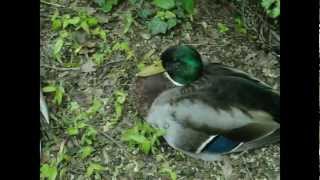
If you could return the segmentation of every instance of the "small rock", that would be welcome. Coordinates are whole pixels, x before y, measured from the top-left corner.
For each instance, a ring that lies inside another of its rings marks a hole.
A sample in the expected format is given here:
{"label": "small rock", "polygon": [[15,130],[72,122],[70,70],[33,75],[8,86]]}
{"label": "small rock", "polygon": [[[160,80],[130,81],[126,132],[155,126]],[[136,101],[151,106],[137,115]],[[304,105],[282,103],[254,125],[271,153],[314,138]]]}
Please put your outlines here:
{"label": "small rock", "polygon": [[151,36],[149,33],[140,33],[140,35],[143,39],[148,40],[152,37]]}
{"label": "small rock", "polygon": [[90,60],[89,59],[86,63],[81,66],[81,72],[83,72],[87,73],[96,71],[96,70],[95,66],[97,65]]}

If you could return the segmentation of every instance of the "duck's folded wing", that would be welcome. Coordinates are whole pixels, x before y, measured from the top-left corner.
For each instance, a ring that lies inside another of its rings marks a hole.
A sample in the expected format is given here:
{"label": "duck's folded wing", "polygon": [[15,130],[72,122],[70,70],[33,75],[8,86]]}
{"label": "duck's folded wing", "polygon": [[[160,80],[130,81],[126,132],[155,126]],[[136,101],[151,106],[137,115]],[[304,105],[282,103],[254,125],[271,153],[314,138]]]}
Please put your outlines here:
{"label": "duck's folded wing", "polygon": [[269,85],[265,83],[261,80],[249,75],[249,74],[243,71],[233,68],[229,66],[224,65],[217,63],[211,63],[206,66],[206,73],[213,76],[230,76],[239,77],[259,84],[265,88],[269,89],[277,93],[279,92],[274,91]]}

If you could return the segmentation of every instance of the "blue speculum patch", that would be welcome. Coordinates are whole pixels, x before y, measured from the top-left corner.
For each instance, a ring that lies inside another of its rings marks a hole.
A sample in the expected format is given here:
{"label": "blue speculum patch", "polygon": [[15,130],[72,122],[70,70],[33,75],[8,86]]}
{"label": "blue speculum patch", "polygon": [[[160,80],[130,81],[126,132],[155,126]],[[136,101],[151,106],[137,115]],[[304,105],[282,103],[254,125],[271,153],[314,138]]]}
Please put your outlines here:
{"label": "blue speculum patch", "polygon": [[225,153],[230,151],[240,144],[240,142],[233,141],[225,137],[221,136],[216,136],[211,142],[207,144],[203,151],[214,153]]}

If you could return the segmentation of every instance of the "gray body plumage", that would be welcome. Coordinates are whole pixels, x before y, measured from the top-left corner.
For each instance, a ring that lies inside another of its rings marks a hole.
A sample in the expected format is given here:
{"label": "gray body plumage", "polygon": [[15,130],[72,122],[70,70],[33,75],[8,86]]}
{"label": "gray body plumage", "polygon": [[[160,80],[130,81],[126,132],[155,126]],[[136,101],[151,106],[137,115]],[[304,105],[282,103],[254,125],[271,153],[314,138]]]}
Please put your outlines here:
{"label": "gray body plumage", "polygon": [[245,73],[219,64],[211,64],[206,66],[204,76],[191,85],[182,87],[176,87],[165,91],[158,96],[153,102],[147,117],[147,121],[156,128],[161,128],[166,130],[165,139],[169,145],[193,157],[205,160],[218,160],[221,154],[214,154],[203,151],[207,144],[217,135],[221,135],[235,141],[242,142],[230,152],[236,152],[264,146],[279,141],[280,137],[279,104],[279,94],[260,80],[251,77]]}

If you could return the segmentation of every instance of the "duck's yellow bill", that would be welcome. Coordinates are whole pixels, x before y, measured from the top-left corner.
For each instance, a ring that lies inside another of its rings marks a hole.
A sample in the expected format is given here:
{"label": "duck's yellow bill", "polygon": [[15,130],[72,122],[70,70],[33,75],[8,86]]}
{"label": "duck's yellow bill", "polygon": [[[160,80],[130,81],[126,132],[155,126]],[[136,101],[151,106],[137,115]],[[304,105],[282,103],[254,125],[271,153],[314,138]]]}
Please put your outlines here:
{"label": "duck's yellow bill", "polygon": [[136,74],[138,75],[135,76],[142,77],[146,77],[154,75],[165,72],[165,70],[160,61],[156,61],[155,63],[151,65],[144,68],[143,69],[143,70]]}

